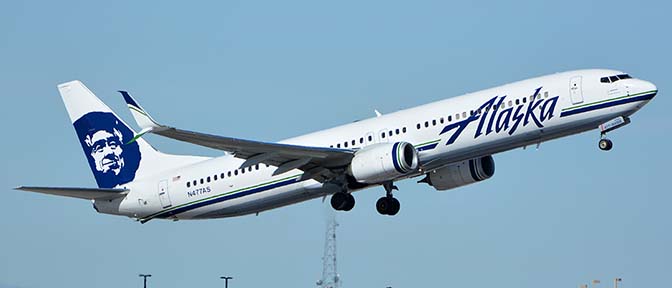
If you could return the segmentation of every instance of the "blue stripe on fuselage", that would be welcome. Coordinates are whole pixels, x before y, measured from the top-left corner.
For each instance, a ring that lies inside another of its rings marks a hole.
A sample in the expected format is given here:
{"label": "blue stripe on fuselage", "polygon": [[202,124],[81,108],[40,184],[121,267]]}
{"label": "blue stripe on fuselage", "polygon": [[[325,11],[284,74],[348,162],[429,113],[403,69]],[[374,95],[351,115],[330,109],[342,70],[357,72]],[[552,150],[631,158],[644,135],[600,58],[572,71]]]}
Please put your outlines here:
{"label": "blue stripe on fuselage", "polygon": [[621,105],[634,102],[643,101],[652,99],[657,93],[648,94],[631,98],[623,99],[615,101],[603,103],[597,105],[579,108],[574,110],[562,112],[560,117],[564,117],[582,113],[600,109],[602,109],[614,106]]}
{"label": "blue stripe on fuselage", "polygon": [[429,150],[433,149],[437,147],[438,143],[433,143],[435,144],[432,144],[424,146],[418,147],[417,150],[418,152],[422,151]]}
{"label": "blue stripe on fuselage", "polygon": [[206,206],[214,204],[228,200],[262,192],[276,188],[296,183],[298,178],[294,178],[269,185],[255,188],[240,192],[239,193],[231,194],[216,198],[201,202],[195,203],[182,207],[172,210],[166,211],[151,218],[165,218],[182,213],[195,209]]}

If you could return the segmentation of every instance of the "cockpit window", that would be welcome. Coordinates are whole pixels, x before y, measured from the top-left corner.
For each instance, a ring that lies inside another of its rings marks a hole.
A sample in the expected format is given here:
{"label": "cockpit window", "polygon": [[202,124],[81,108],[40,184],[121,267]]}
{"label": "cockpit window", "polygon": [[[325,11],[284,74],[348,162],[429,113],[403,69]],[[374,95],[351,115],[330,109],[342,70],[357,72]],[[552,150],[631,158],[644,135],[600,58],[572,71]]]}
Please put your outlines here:
{"label": "cockpit window", "polygon": [[619,80],[629,79],[633,78],[630,75],[626,74],[621,74],[617,75],[607,77],[604,77],[600,78],[600,82],[603,83],[611,83],[615,82]]}

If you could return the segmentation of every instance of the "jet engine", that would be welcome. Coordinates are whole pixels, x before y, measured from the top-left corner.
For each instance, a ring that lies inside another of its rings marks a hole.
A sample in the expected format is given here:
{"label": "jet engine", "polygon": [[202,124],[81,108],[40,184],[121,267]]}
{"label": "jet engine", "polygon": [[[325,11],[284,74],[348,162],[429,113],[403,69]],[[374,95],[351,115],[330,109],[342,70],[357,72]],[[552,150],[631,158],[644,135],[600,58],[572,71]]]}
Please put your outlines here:
{"label": "jet engine", "polygon": [[493,176],[495,171],[495,165],[492,156],[486,156],[484,157],[454,163],[436,170],[429,172],[425,178],[419,181],[427,183],[440,191],[447,190],[474,183],[487,179]]}
{"label": "jet engine", "polygon": [[352,160],[349,168],[349,172],[358,182],[370,184],[389,181],[413,171],[417,170],[419,164],[418,153],[412,144],[405,142],[398,142],[394,143],[381,143],[368,146],[356,152]]}

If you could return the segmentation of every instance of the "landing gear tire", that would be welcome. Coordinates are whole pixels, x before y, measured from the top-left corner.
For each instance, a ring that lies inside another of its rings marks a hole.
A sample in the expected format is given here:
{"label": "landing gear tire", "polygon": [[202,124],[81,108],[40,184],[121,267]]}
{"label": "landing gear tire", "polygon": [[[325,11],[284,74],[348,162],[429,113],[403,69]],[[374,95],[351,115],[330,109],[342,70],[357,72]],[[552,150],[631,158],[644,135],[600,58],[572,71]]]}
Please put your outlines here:
{"label": "landing gear tire", "polygon": [[343,207],[342,211],[348,211],[352,210],[353,207],[354,209],[355,203],[355,199],[353,195],[348,193],[347,194],[347,199],[345,207]]}
{"label": "landing gear tire", "polygon": [[333,194],[331,198],[330,202],[332,206],[335,210],[344,211],[350,211],[355,205],[355,201],[354,197],[350,194],[345,192],[338,192],[334,194]]}
{"label": "landing gear tire", "polygon": [[612,149],[613,145],[612,141],[608,139],[600,139],[600,141],[598,143],[599,150],[600,149],[604,151],[608,151]]}
{"label": "landing gear tire", "polygon": [[400,208],[400,203],[396,198],[389,196],[384,196],[386,197],[382,197],[377,201],[376,206],[376,208],[379,213],[383,215],[388,215],[392,216],[397,214],[399,212]]}

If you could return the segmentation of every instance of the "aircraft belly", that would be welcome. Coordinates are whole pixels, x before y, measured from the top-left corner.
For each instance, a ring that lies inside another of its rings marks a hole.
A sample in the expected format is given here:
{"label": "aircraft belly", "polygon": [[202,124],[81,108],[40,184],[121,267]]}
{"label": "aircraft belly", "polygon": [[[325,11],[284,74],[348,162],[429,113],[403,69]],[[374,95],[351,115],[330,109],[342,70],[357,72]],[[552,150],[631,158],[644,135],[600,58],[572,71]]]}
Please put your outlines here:
{"label": "aircraft belly", "polygon": [[305,201],[336,192],[329,188],[322,188],[321,184],[312,180],[307,180],[287,186],[273,189],[260,193],[226,201],[216,207],[205,207],[192,211],[189,218],[193,219],[220,218],[238,216],[260,212]]}

